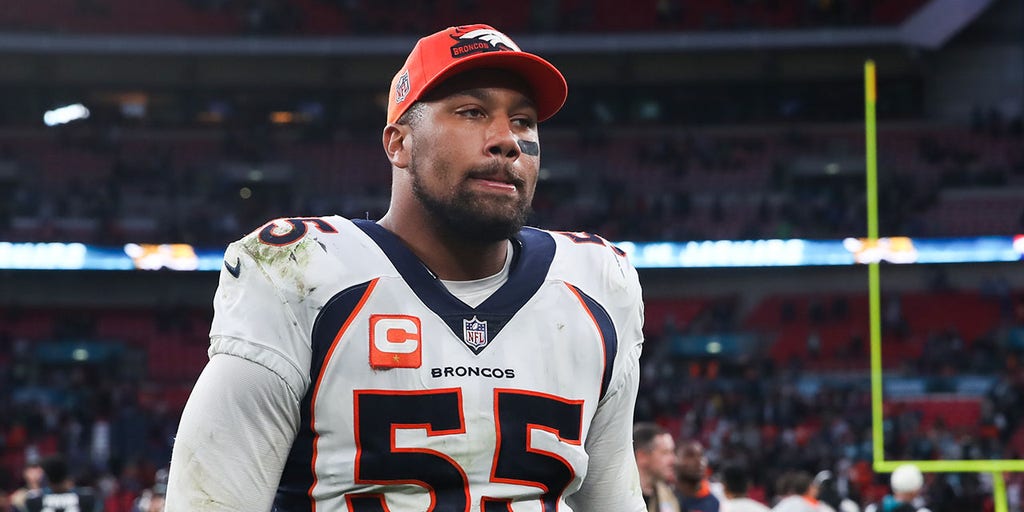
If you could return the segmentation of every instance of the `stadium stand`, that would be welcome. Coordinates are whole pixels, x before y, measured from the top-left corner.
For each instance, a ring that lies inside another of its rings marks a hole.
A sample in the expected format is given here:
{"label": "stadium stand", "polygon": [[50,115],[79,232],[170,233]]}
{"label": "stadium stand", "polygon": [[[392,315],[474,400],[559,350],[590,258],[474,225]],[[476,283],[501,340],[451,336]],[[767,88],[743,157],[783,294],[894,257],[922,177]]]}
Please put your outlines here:
{"label": "stadium stand", "polygon": [[[345,139],[324,142],[296,140],[286,130],[275,137],[267,154],[254,160],[241,157],[228,136],[215,130],[136,130],[99,141],[70,139],[37,128],[0,133],[0,147],[5,147],[7,212],[0,220],[0,237],[12,240],[39,241],[71,240],[108,243],[178,240],[203,245],[223,245],[242,232],[278,215],[339,213],[350,217],[381,214],[386,206],[389,174],[376,141]],[[859,126],[801,125],[802,133],[781,132],[776,128],[693,129],[681,135],[670,129],[607,134],[609,143],[594,148],[583,144],[575,133],[563,130],[549,135],[554,173],[540,185],[535,223],[549,227],[578,226],[616,240],[756,239],[777,237],[834,238],[865,232],[859,177],[828,174],[822,167],[863,151]],[[1023,230],[1024,212],[1019,193],[1024,184],[1024,155],[1019,148],[1020,130],[1002,137],[976,133],[967,128],[899,125],[882,127],[881,157],[887,177],[881,204],[882,235],[948,236],[1011,235]],[[934,154],[938,144],[946,155],[974,148],[952,171],[945,156]],[[237,198],[242,186],[254,190],[256,198],[247,203]]]}
{"label": "stadium stand", "polygon": [[149,0],[145,2],[126,0],[39,0],[20,6],[10,5],[0,12],[0,29],[24,32],[108,34],[166,34],[187,35],[262,34],[293,34],[303,36],[350,34],[383,34],[428,32],[436,27],[482,20],[500,20],[508,32],[597,32],[705,30],[763,27],[778,29],[799,27],[897,24],[923,4],[924,0],[894,0],[878,4],[865,0],[851,0],[828,2],[779,2],[767,3],[720,0],[691,3],[676,0],[660,1],[648,0],[626,3],[611,0],[547,2],[536,0],[518,9],[506,9],[501,4],[445,0],[418,3],[324,0],[242,2],[229,0]]}
{"label": "stadium stand", "polygon": [[[865,297],[858,295],[799,295],[768,295],[741,315],[736,299],[651,299],[647,306],[647,352],[640,414],[664,424],[680,435],[701,437],[712,447],[711,460],[724,460],[739,453],[765,465],[788,446],[800,446],[797,458],[774,463],[772,467],[832,467],[840,461],[856,461],[868,454],[855,451],[865,443],[870,415],[866,383],[866,345],[851,345],[847,337],[866,328]],[[205,361],[204,333],[210,322],[206,308],[167,306],[153,308],[6,308],[1,334],[5,357],[0,362],[9,394],[3,405],[5,443],[0,451],[5,481],[11,483],[27,457],[68,450],[80,461],[88,461],[98,440],[88,435],[108,421],[110,452],[90,462],[105,472],[129,460],[157,469],[170,449],[172,425]],[[896,324],[887,332],[886,358],[889,371],[931,380],[927,386],[950,390],[941,396],[903,384],[908,390],[888,402],[887,417],[903,429],[888,448],[896,457],[925,449],[916,442],[941,431],[946,443],[929,449],[955,453],[980,449],[985,457],[1018,457],[1024,423],[1017,413],[996,422],[995,414],[1007,414],[1024,399],[1024,388],[1011,387],[1008,396],[998,397],[990,392],[956,392],[955,376],[979,375],[991,379],[1016,378],[1021,346],[993,343],[993,336],[1010,328],[1024,329],[1024,292],[1001,298],[985,290],[900,295],[906,332],[901,335]],[[696,333],[723,335],[743,331],[759,332],[763,348],[742,353],[700,358],[660,356],[676,335]],[[115,442],[130,419],[144,425],[149,446],[143,457],[132,447]],[[807,348],[807,335],[813,329],[821,334],[820,352]],[[954,340],[919,342],[920,338],[941,338],[956,331],[960,346],[940,347]],[[771,472],[757,481],[771,492]],[[75,357],[88,362],[66,374]],[[986,343],[988,353],[969,350]],[[1005,317],[1007,300],[1015,317]],[[869,484],[857,493],[873,493]]]}

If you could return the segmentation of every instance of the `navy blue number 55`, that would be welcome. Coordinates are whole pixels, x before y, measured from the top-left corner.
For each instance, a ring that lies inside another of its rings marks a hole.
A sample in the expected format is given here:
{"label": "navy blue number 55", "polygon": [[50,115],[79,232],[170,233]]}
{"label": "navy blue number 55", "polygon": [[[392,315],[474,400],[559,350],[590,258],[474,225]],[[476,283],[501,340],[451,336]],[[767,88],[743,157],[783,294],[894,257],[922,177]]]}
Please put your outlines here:
{"label": "navy blue number 55", "polygon": [[[429,511],[469,511],[471,498],[466,473],[450,456],[436,450],[395,446],[394,431],[398,429],[425,429],[428,437],[465,434],[465,423],[461,389],[456,388],[422,391],[356,391],[355,396],[356,431],[355,436],[357,445],[355,482],[362,484],[411,484],[425,487],[432,497]],[[492,482],[531,486],[540,489],[544,512],[554,512],[563,492],[575,476],[571,465],[557,454],[534,448],[530,445],[531,431],[538,430],[550,432],[562,442],[579,445],[581,441],[583,401],[566,399],[548,394],[509,389],[496,389],[494,393],[496,444],[490,478]],[[387,510],[383,494],[359,494],[345,497],[350,509],[356,512],[383,512]],[[481,509],[485,512],[506,512],[510,510],[510,500],[481,497]]]}

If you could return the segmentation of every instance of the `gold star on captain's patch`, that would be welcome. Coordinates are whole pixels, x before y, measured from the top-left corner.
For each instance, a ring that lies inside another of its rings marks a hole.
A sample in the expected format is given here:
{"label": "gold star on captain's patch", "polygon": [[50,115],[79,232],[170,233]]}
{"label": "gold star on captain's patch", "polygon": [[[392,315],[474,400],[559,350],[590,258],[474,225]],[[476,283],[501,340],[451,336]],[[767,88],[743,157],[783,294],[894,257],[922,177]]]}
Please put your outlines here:
{"label": "gold star on captain's patch", "polygon": [[393,356],[393,360],[397,363],[398,363],[400,359],[398,355],[397,354]]}

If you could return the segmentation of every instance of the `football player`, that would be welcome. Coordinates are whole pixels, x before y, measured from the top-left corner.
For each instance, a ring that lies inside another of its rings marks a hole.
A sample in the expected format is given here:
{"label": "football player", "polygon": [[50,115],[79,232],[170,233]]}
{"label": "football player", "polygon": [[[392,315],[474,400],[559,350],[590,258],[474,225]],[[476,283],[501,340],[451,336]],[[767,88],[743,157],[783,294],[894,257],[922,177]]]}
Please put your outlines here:
{"label": "football player", "polygon": [[229,246],[216,297],[209,360],[185,407],[173,452],[167,496],[167,511],[245,510],[326,511],[643,512],[644,506],[631,441],[643,315],[638,275],[623,253],[597,235],[524,228],[538,179],[540,148],[538,124],[558,112],[568,95],[564,77],[550,62],[520,49],[508,36],[486,25],[452,27],[420,39],[392,81],[382,144],[392,168],[392,197],[387,215],[376,221],[328,217],[276,219]]}

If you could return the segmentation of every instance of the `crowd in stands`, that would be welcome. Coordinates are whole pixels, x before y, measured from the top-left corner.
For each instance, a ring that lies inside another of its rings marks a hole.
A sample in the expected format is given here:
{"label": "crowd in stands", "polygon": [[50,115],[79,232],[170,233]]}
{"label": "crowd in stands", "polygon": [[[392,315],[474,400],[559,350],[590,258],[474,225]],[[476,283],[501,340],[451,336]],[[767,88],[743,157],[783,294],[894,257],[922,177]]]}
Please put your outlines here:
{"label": "crowd in stands", "polygon": [[[838,293],[833,302],[805,296],[763,300],[775,317],[772,327],[760,326],[760,349],[696,357],[679,355],[679,337],[735,331],[750,325],[763,307],[742,315],[734,298],[711,299],[677,317],[666,313],[660,335],[655,325],[648,325],[637,419],[661,423],[677,439],[697,440],[704,445],[713,472],[730,463],[754,469],[753,493],[771,505],[777,479],[788,471],[831,471],[841,483],[841,494],[863,505],[881,498],[887,489],[888,477],[872,472],[872,424],[867,343],[856,343],[852,349],[818,354],[806,347],[797,358],[774,353],[770,335],[795,324],[826,326],[844,322],[849,312],[842,308],[788,308],[786,303],[840,303]],[[898,357],[884,357],[887,378],[912,377],[940,390],[951,382],[947,378],[981,375],[988,378],[985,389],[971,396],[946,394],[930,400],[904,402],[887,392],[884,422],[886,460],[949,460],[1022,459],[1024,451],[1024,333],[1024,292],[1002,290],[996,283],[985,283],[982,290],[969,293],[985,303],[985,320],[965,312],[964,330],[973,333],[968,337],[945,327],[953,314],[942,306],[942,296],[964,298],[948,290],[931,292],[931,321],[908,318],[899,332],[895,323],[885,327],[886,344],[918,345],[919,352]],[[991,510],[992,483],[982,474],[936,474],[928,476],[927,497],[931,511]],[[1018,475],[1009,477],[1012,493],[1020,493],[1024,481]],[[854,330],[846,326],[836,331],[837,345],[848,343],[840,334]],[[1020,510],[1021,502],[1013,501],[1011,510]],[[659,322],[648,313],[648,322]]]}
{"label": "crowd in stands", "polygon": [[868,0],[787,0],[764,2],[745,0],[721,0],[694,2],[675,0],[612,1],[534,0],[514,5],[470,0],[435,0],[420,2],[352,0],[151,0],[143,3],[130,0],[38,0],[30,3],[0,5],[0,31],[59,33],[313,36],[326,35],[387,35],[432,32],[446,25],[501,21],[503,28],[510,33],[565,33],[748,29],[753,27],[773,29],[897,24],[923,4],[925,0],[889,0],[881,3]]}
{"label": "crowd in stands", "polygon": [[[136,242],[180,242],[219,247],[275,217],[325,215],[378,218],[387,207],[390,173],[376,139],[339,133],[327,140],[308,140],[287,129],[243,132],[223,130],[141,130],[99,135],[93,130],[70,127],[62,131],[31,129],[0,132],[0,239],[10,241],[76,241],[105,244]],[[545,132],[545,169],[538,187],[533,225],[555,229],[575,228],[595,232],[615,241],[793,238],[840,238],[865,234],[862,130],[857,124],[811,125],[727,128],[642,128],[581,134],[571,129]],[[880,226],[882,235],[937,236],[1010,235],[1024,231],[1024,207],[1012,192],[1024,185],[1024,154],[1020,121],[1001,123],[999,129],[894,124],[880,128]]]}
{"label": "crowd in stands", "polygon": [[[38,344],[54,340],[77,341],[97,339],[94,321],[86,314],[53,315],[50,319],[51,330],[37,339],[12,335],[8,328],[17,324],[25,312],[17,308],[6,308],[0,323],[6,327],[0,330],[0,386],[5,391],[0,397],[0,498],[28,484],[29,469],[38,466],[45,457],[60,455],[66,461],[75,484],[95,489],[105,512],[149,512],[145,509],[134,508],[138,499],[155,487],[161,469],[166,468],[181,409],[180,401],[172,403],[164,395],[163,389],[172,386],[166,382],[151,381],[139,353],[128,353],[121,357],[92,361],[71,356],[56,360],[41,358]],[[149,322],[158,323],[155,313]]]}
{"label": "crowd in stands", "polygon": [[[778,494],[774,483],[784,472],[831,470],[842,483],[842,494],[862,504],[878,499],[886,490],[887,477],[872,472],[871,410],[867,374],[867,346],[863,342],[846,351],[827,350],[836,340],[823,339],[820,354],[808,349],[799,357],[773,352],[773,335],[793,325],[829,326],[862,316],[859,297],[825,298],[802,296],[767,297],[751,307],[731,297],[692,300],[688,305],[674,300],[649,300],[647,339],[636,419],[660,423],[677,438],[701,441],[714,473],[727,463],[758,469],[753,476],[754,495],[769,503]],[[204,329],[209,323],[208,312],[177,307],[138,310],[58,310],[7,308],[0,322],[0,424],[0,495],[22,486],[22,467],[45,456],[61,452],[75,470],[76,482],[97,488],[109,511],[131,511],[129,505],[154,483],[158,471],[167,464],[181,407],[205,359]],[[1024,293],[993,281],[972,290],[932,289],[927,305],[918,304],[914,294],[886,298],[886,336],[924,349],[887,362],[888,376],[928,380],[939,391],[951,376],[982,376],[985,386],[962,396],[940,395],[939,412],[921,402],[886,399],[885,448],[888,459],[1021,459],[1024,455]],[[929,499],[933,511],[980,510],[991,500],[990,482],[975,474],[929,475]],[[748,350],[684,357],[675,352],[676,336],[747,332],[755,329],[761,338]],[[89,340],[121,346],[124,350],[83,360],[70,351],[62,358],[41,356],[44,344],[62,340]],[[965,303],[965,297],[979,303],[959,316],[942,308],[947,299]],[[765,311],[774,316],[771,327],[760,323]],[[1009,488],[1018,490],[1024,482],[1010,476]],[[846,366],[819,362],[815,358],[844,362]],[[887,307],[899,297],[903,308]],[[964,326],[952,333],[946,325]],[[919,316],[927,308],[931,321]]]}

